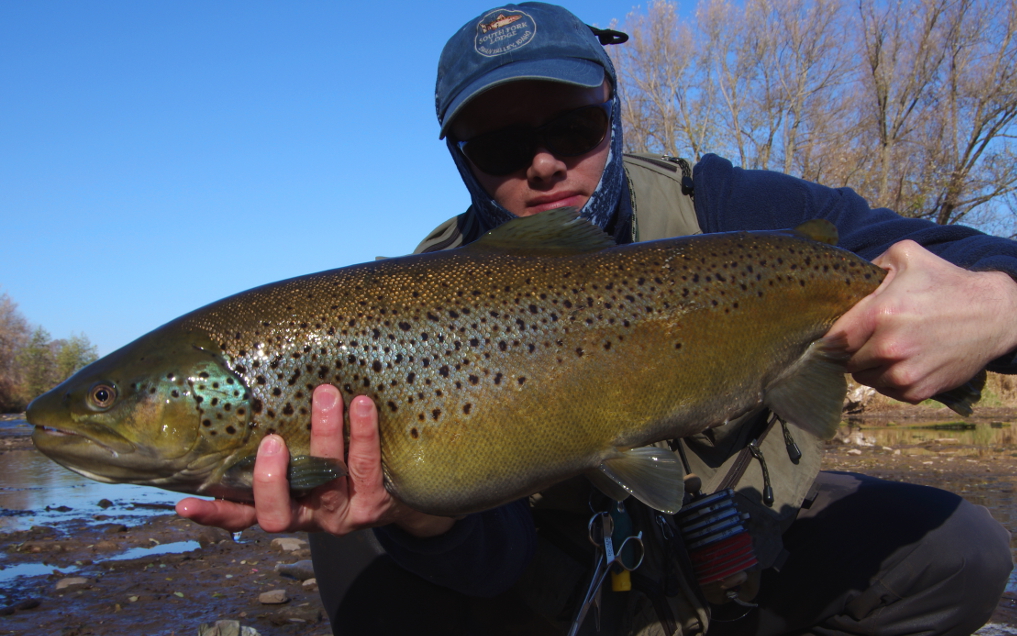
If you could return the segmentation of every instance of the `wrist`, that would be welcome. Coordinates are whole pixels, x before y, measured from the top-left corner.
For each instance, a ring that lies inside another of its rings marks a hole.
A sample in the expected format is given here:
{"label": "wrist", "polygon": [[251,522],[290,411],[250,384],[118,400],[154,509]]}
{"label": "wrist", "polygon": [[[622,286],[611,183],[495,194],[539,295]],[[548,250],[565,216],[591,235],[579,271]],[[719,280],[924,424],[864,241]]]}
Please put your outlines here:
{"label": "wrist", "polygon": [[1002,356],[1017,350],[1017,322],[1011,318],[1017,314],[1017,282],[1007,272],[997,271],[979,272],[992,287],[992,298],[996,300],[994,311],[997,322],[996,346],[991,354],[992,359]]}

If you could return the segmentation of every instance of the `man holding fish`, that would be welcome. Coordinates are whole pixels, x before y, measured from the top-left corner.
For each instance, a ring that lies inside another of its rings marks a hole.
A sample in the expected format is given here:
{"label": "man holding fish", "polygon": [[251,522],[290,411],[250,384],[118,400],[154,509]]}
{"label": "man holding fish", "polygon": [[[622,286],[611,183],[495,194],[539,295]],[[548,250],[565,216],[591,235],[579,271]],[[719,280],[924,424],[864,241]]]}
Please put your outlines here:
{"label": "man holding fish", "polygon": [[[1017,344],[1017,250],[1013,243],[958,226],[944,227],[871,208],[849,189],[833,190],[774,173],[742,170],[711,154],[694,166],[665,156],[623,156],[620,108],[614,69],[602,46],[625,40],[618,32],[592,30],[559,6],[528,3],[497,8],[469,21],[447,44],[439,62],[436,102],[441,132],[474,202],[468,211],[437,228],[416,251],[425,252],[467,245],[508,220],[571,206],[620,244],[698,233],[789,228],[820,217],[836,224],[841,244],[888,271],[881,285],[834,324],[827,336],[841,342],[854,378],[894,398],[915,403],[961,386],[984,368],[1014,373]],[[984,510],[942,491],[854,475],[819,473],[820,446],[814,437],[763,409],[673,445],[699,479],[685,482],[690,498],[731,487],[746,518],[758,565],[696,589],[696,577],[683,562],[685,548],[668,539],[663,516],[629,510],[641,526],[650,563],[632,591],[604,591],[597,602],[605,633],[672,634],[705,631],[711,634],[868,633],[968,634],[992,613],[1011,568],[1008,535]],[[298,500],[291,499],[285,475],[288,455],[280,437],[270,435],[261,443],[254,472],[254,505],[187,499],[177,506],[181,516],[236,531],[258,522],[266,531],[317,530],[311,541],[319,584],[336,633],[500,633],[564,633],[587,587],[586,521],[601,496],[575,479],[532,498],[461,518],[427,515],[400,504],[384,487],[376,405],[363,395],[344,406],[338,389],[324,384],[314,392],[310,449],[313,456],[345,459],[350,474]],[[389,556],[351,571],[348,564],[376,541],[338,538],[371,527]],[[344,447],[343,409],[348,407],[349,441]],[[662,561],[678,561],[678,575]]]}

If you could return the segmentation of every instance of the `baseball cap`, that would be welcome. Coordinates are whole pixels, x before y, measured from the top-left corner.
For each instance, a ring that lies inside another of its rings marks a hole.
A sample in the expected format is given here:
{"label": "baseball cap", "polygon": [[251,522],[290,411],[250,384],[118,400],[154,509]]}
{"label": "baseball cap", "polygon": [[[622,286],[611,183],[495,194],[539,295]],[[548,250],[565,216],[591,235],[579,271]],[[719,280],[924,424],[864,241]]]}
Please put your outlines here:
{"label": "baseball cap", "polygon": [[[595,32],[569,11],[559,6],[535,2],[505,5],[488,11],[465,24],[446,44],[440,56],[435,96],[437,116],[441,126],[440,137],[444,137],[453,119],[470,100],[495,86],[523,79],[555,81],[582,87],[596,87],[602,85],[606,73],[612,85],[616,85],[615,69]],[[620,36],[628,37],[612,31],[602,31]]]}

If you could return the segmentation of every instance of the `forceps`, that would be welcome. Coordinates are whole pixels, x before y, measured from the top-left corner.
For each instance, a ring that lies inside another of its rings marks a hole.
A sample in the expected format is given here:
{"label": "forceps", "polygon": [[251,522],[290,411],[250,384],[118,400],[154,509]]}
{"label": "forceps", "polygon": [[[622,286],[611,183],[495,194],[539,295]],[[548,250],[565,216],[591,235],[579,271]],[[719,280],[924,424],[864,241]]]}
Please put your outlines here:
{"label": "forceps", "polygon": [[[607,575],[615,565],[627,571],[635,570],[641,565],[644,555],[642,537],[642,531],[624,538],[616,548],[614,535],[615,523],[610,511],[595,512],[588,522],[588,537],[596,548],[594,569],[590,585],[573,621],[568,636],[576,636],[591,606],[596,606],[598,610],[597,627],[599,632],[599,608],[602,586]],[[639,556],[635,563],[630,565],[622,556],[630,542],[639,549]],[[624,514],[624,507],[619,509]]]}

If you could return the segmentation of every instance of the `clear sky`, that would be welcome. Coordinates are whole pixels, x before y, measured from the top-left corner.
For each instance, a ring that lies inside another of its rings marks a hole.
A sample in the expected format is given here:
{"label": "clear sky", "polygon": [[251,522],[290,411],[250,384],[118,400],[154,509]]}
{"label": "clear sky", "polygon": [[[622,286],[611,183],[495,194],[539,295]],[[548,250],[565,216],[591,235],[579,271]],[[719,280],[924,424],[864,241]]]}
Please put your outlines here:
{"label": "clear sky", "polygon": [[[0,2],[0,291],[9,293],[31,324],[44,326],[56,339],[83,331],[104,355],[183,313],[236,292],[276,280],[408,252],[437,224],[467,208],[468,196],[438,134],[433,97],[437,60],[444,42],[464,23],[492,6],[489,1],[451,0],[440,3],[399,2],[93,1]],[[588,23],[605,26],[633,11],[633,0],[586,0],[565,5]]]}

